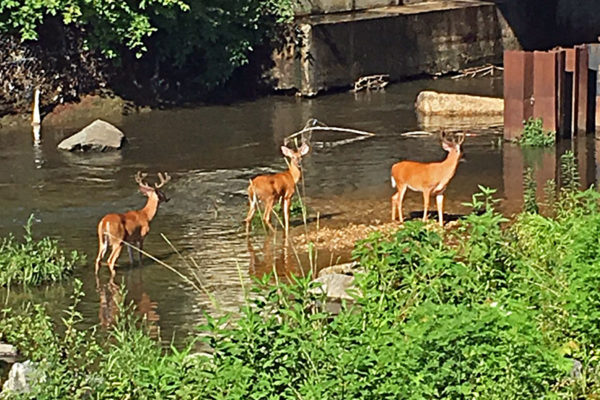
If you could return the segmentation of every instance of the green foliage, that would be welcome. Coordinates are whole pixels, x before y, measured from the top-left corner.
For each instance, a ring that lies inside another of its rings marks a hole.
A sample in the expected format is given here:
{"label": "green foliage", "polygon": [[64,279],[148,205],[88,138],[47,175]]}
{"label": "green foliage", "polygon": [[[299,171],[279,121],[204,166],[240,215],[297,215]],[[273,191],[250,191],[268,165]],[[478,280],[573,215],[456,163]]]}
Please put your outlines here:
{"label": "green foliage", "polygon": [[529,213],[539,213],[539,208],[537,204],[536,194],[537,190],[537,185],[535,180],[534,173],[533,169],[529,167],[525,170],[524,175],[524,200],[523,211]]}
{"label": "green foliage", "polygon": [[574,153],[571,151],[566,151],[560,158],[560,167],[561,189],[568,192],[576,192],[579,187],[579,174],[577,165]]}
{"label": "green foliage", "polygon": [[189,6],[181,0],[145,0],[134,6],[132,2],[103,0],[93,2],[82,0],[8,0],[0,2],[0,31],[17,31],[22,40],[33,40],[38,38],[38,27],[49,17],[59,17],[65,25],[73,24],[88,27],[90,45],[101,50],[104,54],[111,58],[117,55],[119,46],[123,45],[132,50],[139,56],[146,50],[144,39],[157,30],[151,23],[151,16],[155,13],[159,13],[176,7],[181,11],[189,11]]}
{"label": "green foliage", "polygon": [[85,258],[74,250],[69,256],[59,249],[57,241],[47,237],[38,241],[33,238],[32,230],[33,214],[24,227],[25,231],[24,239],[22,243],[17,242],[11,234],[0,243],[0,286],[9,286],[13,284],[36,285],[49,281],[55,282],[63,279],[72,273],[75,266]]}
{"label": "green foliage", "polygon": [[160,66],[174,74],[181,67],[182,74],[177,79],[209,88],[223,84],[235,69],[247,63],[249,54],[257,47],[274,38],[276,30],[283,24],[291,23],[293,16],[293,0],[143,0],[138,2],[106,0],[3,0],[0,4],[0,32],[16,33],[22,40],[37,40],[42,25],[51,19],[61,21],[63,25],[76,27],[84,36],[86,48],[99,51],[108,58],[117,58],[131,51],[137,59],[150,52],[153,58],[149,62],[157,79],[165,77],[158,74]]}
{"label": "green foliage", "polygon": [[530,118],[524,122],[524,129],[522,134],[518,141],[521,146],[540,147],[546,147],[554,145],[556,140],[556,133],[552,131],[543,131],[543,122],[541,118],[533,119],[535,118]]}

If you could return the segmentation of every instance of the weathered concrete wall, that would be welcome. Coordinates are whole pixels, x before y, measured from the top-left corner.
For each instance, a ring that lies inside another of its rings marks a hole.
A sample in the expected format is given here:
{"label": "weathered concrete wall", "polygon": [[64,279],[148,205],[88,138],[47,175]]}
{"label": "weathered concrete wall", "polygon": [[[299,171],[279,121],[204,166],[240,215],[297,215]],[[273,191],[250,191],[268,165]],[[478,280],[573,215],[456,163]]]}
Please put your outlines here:
{"label": "weathered concrete wall", "polygon": [[301,94],[309,96],[328,89],[349,86],[359,77],[371,74],[389,74],[391,81],[422,74],[438,74],[487,63],[501,63],[503,50],[507,48],[518,48],[518,43],[508,25],[493,3],[443,1],[405,6],[386,7],[353,14],[315,16],[301,20],[302,46],[276,54],[274,75],[278,80],[277,89],[297,89]]}

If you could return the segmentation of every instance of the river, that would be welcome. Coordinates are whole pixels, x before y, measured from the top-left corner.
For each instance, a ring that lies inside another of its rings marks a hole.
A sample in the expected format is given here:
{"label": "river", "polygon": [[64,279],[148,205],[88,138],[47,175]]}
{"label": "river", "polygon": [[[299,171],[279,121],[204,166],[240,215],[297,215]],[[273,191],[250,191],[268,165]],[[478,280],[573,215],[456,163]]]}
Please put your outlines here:
{"label": "river", "polygon": [[[291,236],[322,226],[336,227],[389,220],[391,189],[389,175],[391,165],[401,159],[440,160],[445,156],[437,136],[403,137],[404,132],[421,130],[413,106],[418,91],[425,89],[502,96],[502,78],[445,79],[412,81],[394,84],[381,92],[339,93],[304,99],[288,96],[269,96],[252,101],[227,104],[129,113],[111,121],[125,133],[129,141],[123,150],[98,154],[69,153],[56,150],[59,141],[92,121],[83,117],[61,127],[42,128],[43,143],[34,147],[30,130],[3,128],[0,132],[0,234],[22,236],[22,228],[30,214],[35,214],[34,235],[56,237],[63,249],[75,249],[87,255],[87,263],[76,270],[74,277],[82,280],[85,296],[79,307],[87,324],[110,323],[113,315],[107,269],[101,270],[99,286],[94,278],[93,263],[97,251],[96,224],[104,214],[143,207],[144,201],[133,178],[137,170],[151,172],[166,171],[174,178],[163,189],[172,201],[162,204],[143,247],[154,257],[195,282],[195,287],[165,266],[146,258],[144,265],[131,267],[124,251],[118,265],[116,283],[126,287],[129,297],[146,316],[164,342],[177,341],[203,320],[203,312],[216,313],[234,311],[242,303],[252,275],[261,275],[275,264],[278,274],[308,273],[309,265],[304,249],[286,249],[255,231],[248,243],[242,223],[248,207],[245,192],[249,178],[261,173],[282,170],[286,167],[279,149],[284,137],[301,129],[311,117],[330,126],[346,127],[376,133],[373,138],[341,145],[335,140],[354,136],[345,134],[334,138],[312,134],[313,148],[303,161],[304,179],[301,187],[313,218],[305,227],[296,217]],[[464,143],[465,156],[447,190],[446,213],[457,216],[469,210],[462,203],[469,201],[480,185],[497,188],[503,212],[510,213],[520,209],[523,163],[545,165],[550,173],[541,173],[539,181],[551,177],[555,168],[555,150],[523,153],[517,146],[500,141],[502,127],[469,127],[470,121],[444,121],[448,129],[461,128],[470,134]],[[0,290],[0,299],[10,306],[29,299],[45,302],[54,315],[59,316],[69,302],[71,281],[39,288]],[[580,147],[584,162],[581,171],[587,183],[596,181],[593,142],[582,141],[592,145]],[[348,260],[348,249],[339,253],[323,252],[318,259],[319,267]],[[422,196],[411,192],[405,202],[405,213],[422,211]]]}

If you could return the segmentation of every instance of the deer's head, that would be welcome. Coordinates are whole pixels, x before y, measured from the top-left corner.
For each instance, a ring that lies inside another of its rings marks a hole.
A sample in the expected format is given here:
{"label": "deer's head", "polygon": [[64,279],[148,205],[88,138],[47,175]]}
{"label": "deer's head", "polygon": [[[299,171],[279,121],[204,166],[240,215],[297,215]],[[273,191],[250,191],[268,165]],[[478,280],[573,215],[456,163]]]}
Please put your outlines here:
{"label": "deer's head", "polygon": [[465,137],[464,133],[457,134],[451,137],[443,130],[440,136],[442,144],[443,149],[448,152],[452,152],[453,151],[460,154],[461,152],[461,146],[464,141]]}
{"label": "deer's head", "polygon": [[141,193],[148,197],[156,196],[159,203],[164,202],[168,202],[170,199],[160,190],[165,184],[171,180],[171,177],[166,172],[163,174],[159,172],[158,174],[159,182],[154,184],[154,186],[151,186],[144,181],[148,173],[143,173],[139,170],[136,175],[135,180],[138,183]]}
{"label": "deer's head", "polygon": [[291,163],[297,167],[301,166],[301,161],[302,157],[308,153],[310,149],[309,145],[307,143],[303,143],[301,147],[296,151],[293,150],[285,146],[281,146],[281,150],[284,155],[290,159]]}

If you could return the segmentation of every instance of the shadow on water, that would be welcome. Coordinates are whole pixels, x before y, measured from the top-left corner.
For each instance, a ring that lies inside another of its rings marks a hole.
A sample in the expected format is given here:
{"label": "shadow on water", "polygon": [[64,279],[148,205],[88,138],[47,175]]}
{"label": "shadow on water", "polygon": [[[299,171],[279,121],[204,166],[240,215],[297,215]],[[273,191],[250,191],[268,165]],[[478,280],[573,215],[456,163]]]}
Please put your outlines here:
{"label": "shadow on water", "polygon": [[[390,165],[402,159],[429,161],[442,159],[445,155],[436,136],[406,137],[403,132],[422,130],[414,111],[414,101],[419,90],[428,89],[485,95],[501,95],[502,80],[488,78],[467,80],[423,80],[397,84],[377,93],[341,93],[310,99],[276,96],[231,105],[155,111],[124,116],[117,125],[128,137],[129,143],[121,151],[98,154],[68,153],[56,151],[57,142],[92,121],[82,120],[71,129],[44,128],[40,145],[32,146],[31,131],[0,131],[0,235],[12,233],[19,237],[29,214],[35,214],[34,235],[56,237],[63,248],[79,250],[87,255],[87,264],[76,271],[75,277],[82,280],[85,296],[79,308],[88,324],[109,325],[115,316],[116,287],[123,286],[127,294],[165,342],[177,341],[202,321],[204,311],[215,313],[238,310],[251,277],[274,272],[279,278],[297,274],[314,274],[319,268],[348,260],[350,249],[331,251],[319,249],[310,258],[305,249],[283,244],[280,234],[274,238],[257,231],[247,241],[242,222],[247,211],[246,189],[250,178],[258,174],[286,169],[279,148],[286,136],[301,129],[311,117],[327,124],[377,133],[373,138],[336,146],[317,146],[303,161],[304,176],[299,191],[312,211],[304,225],[298,217],[292,221],[291,237],[322,227],[342,228],[352,224],[374,224],[390,221]],[[556,173],[557,150],[530,156],[518,147],[500,142],[501,128],[482,125],[475,128],[461,127],[471,133],[463,145],[469,162],[461,163],[447,190],[445,210],[449,219],[470,211],[464,205],[481,185],[497,188],[503,211],[510,214],[521,208],[523,167],[532,161],[542,166],[536,176],[540,184]],[[103,268],[97,285],[92,266],[97,251],[96,225],[103,214],[141,208],[145,202],[133,178],[138,169],[150,172],[168,171],[173,179],[165,190],[171,201],[160,208],[143,249],[198,284],[200,291],[163,266],[146,258],[143,267],[130,266],[126,255],[121,255],[114,284],[108,282],[108,270]],[[28,300],[43,301],[53,315],[59,318],[69,302],[70,282],[33,289],[0,290],[0,301],[13,306]],[[584,183],[596,181],[598,149],[593,144],[576,148]],[[407,216],[422,214],[422,194],[409,191],[404,204]],[[324,137],[313,133],[313,142],[325,142]],[[432,130],[444,127],[438,120]],[[177,251],[162,239],[163,233]]]}

